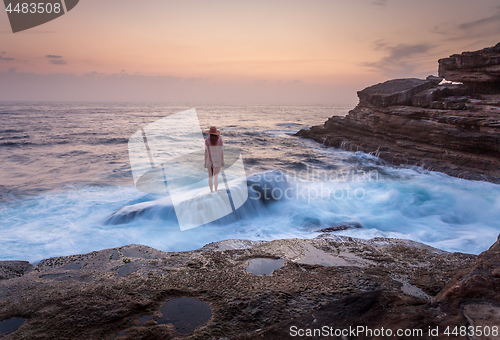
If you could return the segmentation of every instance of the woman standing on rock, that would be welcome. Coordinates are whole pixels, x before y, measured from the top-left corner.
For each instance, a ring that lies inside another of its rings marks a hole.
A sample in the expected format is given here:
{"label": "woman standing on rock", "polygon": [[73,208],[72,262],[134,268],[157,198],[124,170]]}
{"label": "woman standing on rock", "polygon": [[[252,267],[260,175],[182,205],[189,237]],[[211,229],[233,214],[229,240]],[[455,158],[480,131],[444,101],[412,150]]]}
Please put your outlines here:
{"label": "woman standing on rock", "polygon": [[208,170],[209,177],[208,181],[211,192],[214,192],[213,185],[215,185],[215,191],[219,190],[218,189],[218,175],[220,171],[221,167],[225,165],[224,161],[223,144],[222,138],[220,137],[220,133],[215,126],[211,126],[209,130],[204,132],[209,133],[209,137],[205,141],[205,166]]}

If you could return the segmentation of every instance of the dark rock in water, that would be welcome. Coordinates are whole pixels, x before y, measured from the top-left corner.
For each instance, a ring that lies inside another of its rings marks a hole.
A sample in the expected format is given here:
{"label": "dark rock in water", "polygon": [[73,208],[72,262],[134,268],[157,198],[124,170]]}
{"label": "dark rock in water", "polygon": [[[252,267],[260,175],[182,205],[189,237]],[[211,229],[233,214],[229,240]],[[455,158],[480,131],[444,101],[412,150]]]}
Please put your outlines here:
{"label": "dark rock in water", "polygon": [[6,320],[0,321],[0,335],[7,334],[13,332],[23,325],[25,323],[26,319],[17,317],[16,317],[11,318]]}
{"label": "dark rock in water", "polygon": [[247,186],[250,200],[257,200],[265,204],[267,204],[282,200],[287,200],[287,197],[294,197],[290,192],[289,196],[284,194],[286,191],[294,189],[289,186],[287,175],[283,172],[278,170],[273,170],[247,177]]}
{"label": "dark rock in water", "polygon": [[334,226],[317,230],[317,232],[321,232],[326,233],[339,231],[351,229],[362,228],[361,224],[357,222],[349,222],[345,223],[341,223]]}
{"label": "dark rock in water", "polygon": [[[281,201],[285,201],[294,196],[294,188],[290,185],[286,173],[276,170],[272,170],[246,177],[248,197],[244,204],[230,214],[211,222],[207,225],[225,225],[234,221],[247,218],[254,215],[256,212],[265,207]],[[161,219],[178,223],[174,206],[169,195],[158,200],[152,200],[148,202],[143,202],[122,207],[106,218],[105,224],[117,225],[131,222],[138,218],[153,219]],[[216,195],[208,194],[197,197],[199,198],[213,200],[219,200],[222,205],[226,196],[214,194]],[[229,198],[233,198],[231,192],[227,192]]]}
{"label": "dark rock in water", "polygon": [[[395,165],[417,165],[431,170],[440,171],[456,177],[500,183],[500,94],[477,93],[478,85],[492,86],[500,91],[500,84],[496,81],[497,74],[491,70],[500,66],[499,44],[495,47],[465,54],[452,56],[449,60],[440,60],[440,75],[449,80],[463,81],[465,84],[438,83],[439,77],[430,77],[426,80],[410,79],[398,79],[375,85],[358,92],[360,103],[344,117],[333,116],[322,125],[300,130],[296,135],[312,139],[325,145],[352,151],[362,151],[374,154]],[[490,78],[473,77],[466,82],[465,74],[486,67]],[[446,70],[451,69],[460,71],[461,76],[454,76]],[[472,78],[475,83],[472,89]]]}

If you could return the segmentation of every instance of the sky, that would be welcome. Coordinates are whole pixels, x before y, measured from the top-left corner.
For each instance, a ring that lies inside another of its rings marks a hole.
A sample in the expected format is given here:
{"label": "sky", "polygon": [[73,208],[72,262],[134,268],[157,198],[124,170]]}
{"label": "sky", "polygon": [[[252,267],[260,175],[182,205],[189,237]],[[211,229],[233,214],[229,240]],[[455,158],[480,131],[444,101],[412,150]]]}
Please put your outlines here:
{"label": "sky", "polygon": [[264,0],[80,0],[79,4],[70,12],[50,22],[22,32],[12,33],[6,12],[0,13],[0,100],[135,101],[314,104],[356,105],[356,92],[368,86],[394,78],[424,77],[437,74],[438,59],[457,53],[493,46],[500,41],[500,3],[496,0]]}

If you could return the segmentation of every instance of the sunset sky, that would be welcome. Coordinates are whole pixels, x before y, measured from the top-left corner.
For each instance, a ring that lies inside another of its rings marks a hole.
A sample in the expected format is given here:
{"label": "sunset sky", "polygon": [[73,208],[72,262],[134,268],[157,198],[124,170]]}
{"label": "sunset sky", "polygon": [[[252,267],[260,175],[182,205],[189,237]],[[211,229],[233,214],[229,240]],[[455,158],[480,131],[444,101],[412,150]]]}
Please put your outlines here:
{"label": "sunset sky", "polygon": [[373,84],[394,78],[437,76],[437,60],[455,53],[492,46],[500,41],[500,2],[496,0],[310,0],[199,0],[168,1],[164,0],[80,0],[79,4],[67,14],[41,26],[12,34],[6,12],[0,13],[0,100],[126,100],[305,103],[356,104],[356,91]]}

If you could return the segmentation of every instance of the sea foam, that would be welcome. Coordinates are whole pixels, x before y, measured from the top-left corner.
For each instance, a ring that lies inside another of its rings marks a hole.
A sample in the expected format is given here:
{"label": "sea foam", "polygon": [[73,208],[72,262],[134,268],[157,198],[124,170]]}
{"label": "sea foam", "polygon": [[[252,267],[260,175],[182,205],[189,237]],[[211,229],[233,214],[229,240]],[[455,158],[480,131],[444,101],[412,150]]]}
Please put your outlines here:
{"label": "sea foam", "polygon": [[228,239],[269,240],[285,238],[311,238],[319,235],[318,229],[347,222],[359,222],[363,228],[339,231],[338,234],[360,238],[387,237],[411,239],[445,250],[476,254],[487,249],[495,240],[500,231],[500,186],[491,183],[463,180],[432,172],[419,172],[414,170],[389,168],[388,173],[399,173],[398,177],[385,176],[376,179],[354,176],[345,181],[310,181],[289,176],[277,171],[254,175],[248,178],[249,199],[239,210],[219,220],[190,230],[180,231],[169,196],[165,195],[141,193],[132,186],[111,186],[107,187],[71,186],[62,191],[0,204],[2,260],[13,259],[35,261],[50,257],[81,253],[134,243],[143,244],[165,251],[180,251],[197,249],[208,243]]}

